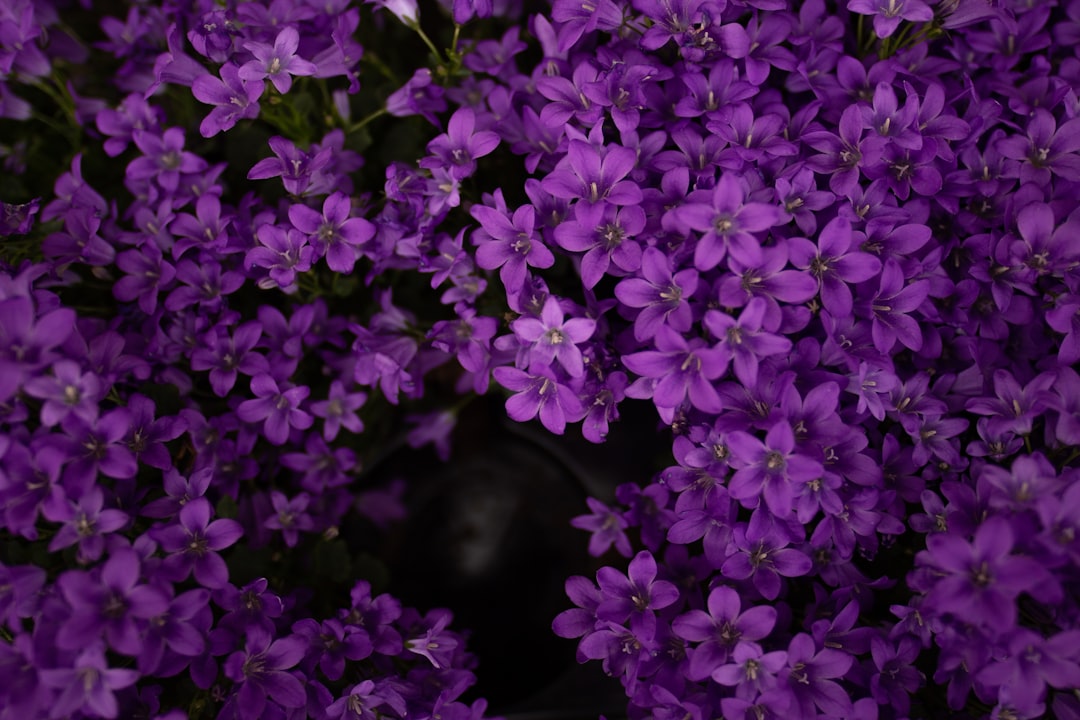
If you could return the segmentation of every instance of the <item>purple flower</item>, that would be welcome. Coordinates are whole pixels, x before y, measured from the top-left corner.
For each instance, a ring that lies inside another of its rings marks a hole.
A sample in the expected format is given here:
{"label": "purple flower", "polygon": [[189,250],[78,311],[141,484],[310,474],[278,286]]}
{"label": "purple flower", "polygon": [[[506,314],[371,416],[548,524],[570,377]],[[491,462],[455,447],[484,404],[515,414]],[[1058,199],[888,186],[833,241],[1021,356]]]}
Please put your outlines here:
{"label": "purple flower", "polygon": [[739,642],[730,653],[732,662],[716,668],[711,675],[712,679],[721,685],[735,688],[735,697],[748,702],[777,687],[777,675],[786,666],[787,653],[783,651],[764,652],[758,644],[750,642]]}
{"label": "purple flower", "polygon": [[656,381],[652,391],[652,398],[665,422],[670,422],[674,412],[684,401],[705,412],[718,412],[724,407],[711,381],[720,377],[726,369],[728,362],[722,350],[708,347],[704,340],[696,338],[688,342],[684,337],[667,326],[661,326],[655,337],[656,350],[645,351],[624,355],[623,361],[627,368],[639,375]]}
{"label": "purple flower", "polygon": [[802,238],[792,238],[789,243],[789,254],[792,264],[801,269],[806,269],[817,279],[822,306],[836,317],[847,317],[853,310],[853,297],[849,285],[864,282],[878,275],[883,267],[881,261],[869,253],[859,252],[855,247],[855,235],[848,220],[838,217],[830,221],[820,232],[816,245],[810,241]]}
{"label": "purple flower", "polygon": [[312,186],[313,175],[330,165],[332,158],[332,148],[322,148],[310,155],[298,149],[292,141],[279,136],[274,136],[267,142],[277,157],[260,160],[247,173],[247,179],[266,179],[280,176],[287,192],[296,196],[303,196]]}
{"label": "purple flower", "polygon": [[709,594],[707,602],[708,612],[701,610],[692,610],[677,617],[672,623],[672,630],[678,636],[686,640],[697,643],[690,652],[687,676],[690,680],[698,681],[709,677],[730,659],[733,650],[769,636],[776,622],[777,614],[775,608],[766,605],[751,607],[740,613],[740,596],[733,588],[721,586],[713,589]]}
{"label": "purple flower", "polygon": [[930,289],[928,281],[922,279],[907,283],[903,270],[896,260],[889,258],[884,264],[876,294],[871,299],[860,302],[860,310],[873,320],[871,330],[875,348],[882,353],[890,352],[898,340],[904,346],[915,351],[921,349],[923,342],[922,332],[917,321],[908,314],[919,307],[928,296]]}
{"label": "purple flower", "polygon": [[596,321],[586,318],[572,318],[565,321],[563,311],[555,297],[549,295],[538,318],[522,317],[511,323],[511,328],[519,338],[529,344],[528,351],[528,366],[547,366],[555,359],[572,377],[581,377],[584,373],[584,365],[581,353],[577,345],[588,340],[595,330]]}
{"label": "purple flower", "polygon": [[628,526],[627,520],[619,513],[593,497],[587,497],[586,502],[592,513],[571,518],[570,525],[576,528],[590,531],[589,552],[593,557],[601,557],[612,545],[623,557],[630,557],[632,553],[630,542],[625,532]]}
{"label": "purple flower", "polygon": [[421,635],[410,638],[405,641],[405,650],[424,657],[437,669],[441,669],[451,667],[454,654],[458,647],[459,642],[454,633],[446,628],[453,618],[449,610],[441,609],[431,610],[422,623],[423,627]]}
{"label": "purple flower", "polygon": [[428,144],[427,149],[434,157],[421,159],[419,166],[429,168],[449,168],[451,179],[462,180],[474,174],[476,169],[476,158],[482,157],[494,151],[500,140],[497,134],[489,130],[476,131],[476,114],[470,107],[461,107],[450,118],[446,133],[438,136]]}
{"label": "purple flower", "polygon": [[525,422],[538,416],[545,428],[556,434],[563,434],[567,421],[573,422],[581,418],[586,412],[577,393],[568,386],[558,381],[550,368],[546,366],[540,366],[527,372],[511,367],[496,367],[493,372],[496,381],[508,389],[516,392],[506,402],[506,409],[509,416],[516,421]]}
{"label": "purple flower", "polygon": [[292,83],[292,76],[309,76],[314,74],[317,68],[314,64],[297,56],[296,52],[299,45],[299,34],[295,27],[287,26],[279,31],[272,45],[256,41],[244,42],[244,46],[255,58],[239,68],[236,75],[240,80],[257,81],[269,78],[280,94],[288,93]]}
{"label": "purple flower", "polygon": [[160,135],[151,131],[137,130],[133,131],[133,140],[144,156],[135,159],[127,166],[126,177],[129,181],[143,181],[153,179],[161,188],[170,193],[177,192],[182,175],[198,173],[204,171],[207,167],[206,161],[190,152],[184,151],[184,130],[178,126],[166,130]]}
{"label": "purple flower", "polygon": [[1076,154],[1080,147],[1080,118],[1074,118],[1065,122],[1059,127],[1052,113],[1042,107],[1033,109],[1026,128],[1026,137],[1013,135],[999,139],[997,149],[1004,157],[1021,162],[1020,179],[1024,182],[1048,183],[1052,174],[1069,181],[1080,181],[1080,155]]}
{"label": "purple flower", "polygon": [[811,559],[801,550],[786,547],[789,543],[781,532],[769,526],[769,514],[758,511],[752,515],[749,525],[738,524],[732,531],[732,552],[721,567],[721,573],[730,579],[741,580],[752,578],[753,586],[767,599],[772,600],[779,596],[781,587],[780,577],[798,577],[808,574],[813,566]]}
{"label": "purple flower", "polygon": [[715,310],[707,310],[703,325],[720,341],[713,349],[723,350],[725,371],[729,360],[733,362],[735,373],[740,381],[751,386],[757,383],[759,359],[789,353],[792,347],[791,340],[773,333],[778,329],[778,323],[768,323],[766,313],[768,306],[766,300],[760,297],[754,297],[747,304],[737,320],[731,315]]}
{"label": "purple flower", "polygon": [[942,576],[927,594],[927,609],[942,613],[962,614],[965,619],[980,626],[993,627],[999,633],[1015,627],[1017,612],[1015,599],[1020,592],[1031,591],[1038,585],[1051,580],[1047,569],[1033,558],[1012,554],[1015,536],[1011,524],[1003,517],[991,516],[978,527],[971,542],[950,533],[937,533],[927,537],[927,549],[916,556],[917,563],[935,568]]}
{"label": "purple flower", "polygon": [[547,268],[554,264],[554,256],[535,232],[536,213],[533,205],[525,205],[516,209],[511,219],[495,208],[477,204],[469,212],[480,222],[483,229],[473,233],[473,240],[477,245],[476,262],[479,267],[490,270],[498,268],[503,284],[509,293],[516,294],[523,289],[528,267]]}
{"label": "purple flower", "polygon": [[248,631],[244,650],[233,653],[225,660],[223,668],[225,675],[235,683],[236,694],[229,701],[237,717],[243,720],[256,720],[266,716],[268,699],[286,708],[300,708],[306,704],[307,696],[302,683],[295,675],[287,671],[297,665],[305,657],[306,643],[298,636],[292,635],[274,640],[270,634],[260,627],[252,627]]}
{"label": "purple flower", "polygon": [[300,531],[311,531],[314,527],[314,522],[311,516],[306,512],[311,499],[307,493],[301,492],[290,500],[287,496],[277,490],[271,490],[270,495],[274,513],[262,525],[267,528],[280,531],[287,547],[293,547],[297,544]]}
{"label": "purple flower", "polygon": [[756,265],[762,261],[761,245],[753,233],[766,230],[782,222],[784,213],[778,206],[757,202],[747,202],[747,189],[734,173],[723,173],[714,190],[692,192],[686,203],[673,212],[679,226],[702,232],[695,246],[694,265],[700,271],[711,270],[721,263],[729,250],[734,258],[747,265]]}
{"label": "purple flower", "polygon": [[891,36],[903,20],[911,22],[928,22],[934,19],[934,13],[931,7],[921,0],[848,0],[847,9],[852,12],[864,15],[872,15],[874,30],[879,38],[885,38]]}
{"label": "purple flower", "polygon": [[175,275],[174,266],[163,259],[163,252],[154,242],[146,242],[138,248],[120,253],[116,259],[116,266],[127,274],[123,277],[119,278],[113,286],[113,293],[116,298],[124,302],[137,301],[138,307],[148,315],[153,315],[158,305],[160,289],[170,285]]}
{"label": "purple flower", "polygon": [[631,625],[651,636],[655,631],[655,611],[668,607],[679,600],[679,591],[671,582],[657,579],[657,562],[649,551],[641,551],[630,561],[627,576],[612,567],[602,567],[597,572],[597,581],[604,598],[597,608],[597,615],[600,620],[623,623],[630,619]]}
{"label": "purple flower", "polygon": [[294,204],[289,208],[289,218],[295,228],[311,237],[320,254],[326,257],[327,265],[333,270],[340,273],[352,273],[360,248],[375,236],[377,228],[369,221],[361,217],[351,218],[352,204],[347,195],[339,191],[328,196],[324,201],[321,214],[306,205]]}
{"label": "purple flower", "polygon": [[85,713],[100,717],[112,719],[118,717],[119,709],[114,692],[132,686],[139,678],[138,670],[111,668],[106,664],[103,648],[97,643],[81,651],[71,668],[41,669],[40,676],[43,684],[60,691],[53,702],[49,717],[56,720],[78,713]]}
{"label": "purple flower", "polygon": [[81,367],[73,360],[59,360],[52,367],[53,376],[49,377],[36,377],[29,380],[22,386],[26,394],[44,401],[40,413],[41,424],[47,427],[55,426],[72,414],[87,423],[92,423],[97,420],[99,408],[98,403],[103,394],[100,380],[95,373],[89,372],[83,373]]}
{"label": "purple flower", "polygon": [[561,247],[574,252],[586,252],[581,259],[581,277],[586,288],[593,289],[613,264],[616,269],[612,274],[622,275],[639,270],[642,252],[640,245],[635,239],[646,226],[646,213],[637,205],[621,207],[606,203],[600,204],[579,203],[574,208],[575,220],[561,223],[554,230],[555,239]]}
{"label": "purple flower", "polygon": [[57,580],[58,587],[71,608],[71,616],[62,626],[58,641],[61,646],[70,650],[89,646],[103,635],[111,649],[129,656],[139,656],[143,648],[141,632],[149,619],[165,612],[168,607],[168,597],[159,587],[138,583],[140,575],[140,564],[137,552],[129,548],[118,548],[112,552],[102,567],[99,577],[76,571],[68,571]]}
{"label": "purple flower", "polygon": [[569,143],[567,154],[557,167],[541,181],[541,187],[556,198],[575,199],[588,204],[608,203],[623,206],[639,204],[643,197],[641,190],[633,181],[624,179],[634,168],[637,159],[635,151],[625,147],[614,145],[606,147],[603,152],[586,140],[572,139]]}
{"label": "purple flower", "polygon": [[339,380],[334,380],[330,386],[327,399],[310,404],[312,414],[323,419],[323,436],[327,442],[334,440],[342,427],[354,433],[359,433],[363,431],[363,423],[355,412],[363,405],[367,398],[366,394],[362,392],[347,392],[344,383]]}
{"label": "purple flower", "polygon": [[407,26],[418,26],[419,20],[419,8],[416,0],[364,0],[379,9],[384,9],[389,11],[395,15],[399,20]]}
{"label": "purple flower", "polygon": [[249,376],[266,373],[269,368],[266,358],[253,350],[261,337],[262,327],[259,322],[253,321],[237,326],[231,337],[227,328],[217,325],[208,333],[202,337],[199,347],[191,354],[191,366],[193,370],[210,370],[209,377],[212,389],[220,397],[224,397],[233,389],[239,373]]}
{"label": "purple flower", "polygon": [[794,431],[786,421],[779,421],[769,429],[764,443],[748,433],[739,430],[728,434],[727,441],[732,457],[730,461],[736,472],[729,482],[729,492],[732,498],[740,501],[746,507],[757,507],[759,498],[763,498],[770,511],[780,520],[790,517],[793,505],[793,485],[800,484],[819,478],[824,472],[824,466],[818,461],[796,452]]}
{"label": "purple flower", "polygon": [[815,706],[826,714],[837,717],[850,717],[852,704],[848,694],[832,678],[843,677],[853,663],[853,657],[846,652],[829,648],[818,651],[812,636],[799,632],[788,645],[787,671],[784,675],[784,686],[794,699],[802,717],[817,717]]}
{"label": "purple flower", "polygon": [[200,124],[200,134],[204,137],[208,138],[232,128],[242,119],[253,119],[258,117],[260,109],[258,102],[266,86],[259,78],[252,80],[241,76],[242,69],[229,61],[220,67],[220,79],[210,74],[201,75],[192,83],[192,94],[200,102],[214,106]]}
{"label": "purple flower", "polygon": [[257,239],[262,244],[249,250],[245,257],[245,264],[269,269],[269,282],[260,281],[259,285],[264,288],[277,286],[287,293],[295,290],[296,273],[305,273],[310,270],[314,257],[314,249],[307,242],[307,238],[299,231],[293,228],[283,228],[276,225],[267,224],[259,227],[256,233]]}
{"label": "purple flower", "polygon": [[64,523],[53,537],[48,547],[51,553],[78,543],[77,559],[82,563],[92,562],[100,558],[105,549],[105,535],[116,532],[128,524],[129,518],[127,514],[117,509],[104,509],[104,494],[96,484],[75,501],[59,496],[50,497],[44,504],[42,509],[45,517],[51,521]]}
{"label": "purple flower", "polygon": [[211,520],[213,512],[209,500],[203,497],[198,497],[191,500],[181,508],[176,523],[150,530],[151,535],[169,555],[165,558],[163,567],[174,582],[184,580],[194,571],[195,580],[205,587],[210,589],[223,588],[228,581],[228,568],[218,552],[236,543],[243,534],[243,528],[238,522],[228,519]]}
{"label": "purple flower", "polygon": [[642,254],[640,271],[641,277],[624,278],[615,288],[615,296],[623,305],[634,308],[642,308],[634,320],[634,336],[639,342],[655,335],[661,324],[665,324],[674,330],[684,334],[690,329],[692,317],[687,298],[693,296],[698,284],[698,274],[696,270],[686,269],[673,273],[670,268],[668,256],[656,247],[647,247]]}
{"label": "purple flower", "polygon": [[303,386],[280,388],[278,383],[270,374],[261,374],[254,377],[251,382],[251,389],[257,399],[243,401],[237,408],[237,416],[245,422],[252,423],[263,422],[263,431],[267,440],[275,445],[282,445],[287,441],[291,428],[305,430],[314,423],[311,415],[300,409],[301,403],[310,395],[310,388]]}

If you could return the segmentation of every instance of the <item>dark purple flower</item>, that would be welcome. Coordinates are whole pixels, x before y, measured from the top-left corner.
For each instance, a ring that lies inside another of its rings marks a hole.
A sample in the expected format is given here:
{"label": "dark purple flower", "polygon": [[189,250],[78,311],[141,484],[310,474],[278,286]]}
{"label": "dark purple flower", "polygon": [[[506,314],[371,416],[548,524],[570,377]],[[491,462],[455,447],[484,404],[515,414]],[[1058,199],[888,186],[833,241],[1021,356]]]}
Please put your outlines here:
{"label": "dark purple flower", "polygon": [[962,615],[969,623],[995,628],[999,634],[1015,626],[1017,614],[1016,597],[1022,591],[1030,592],[1039,584],[1051,580],[1045,567],[1032,557],[1012,554],[1015,535],[1008,519],[993,515],[979,526],[971,543],[952,533],[931,534],[927,539],[927,549],[916,556],[917,563],[935,568],[942,575],[927,595],[927,610]]}
{"label": "dark purple flower", "polygon": [[313,425],[313,419],[310,414],[300,409],[300,404],[310,395],[310,388],[303,386],[281,388],[276,380],[270,374],[261,374],[254,377],[251,382],[251,389],[257,399],[243,401],[237,408],[237,416],[245,422],[254,423],[263,422],[263,431],[267,440],[275,445],[283,445],[288,438],[291,428],[305,430]]}
{"label": "dark purple flower", "polygon": [[779,596],[781,587],[780,577],[797,577],[809,574],[814,564],[803,551],[787,547],[788,541],[781,532],[769,526],[768,514],[758,511],[753,514],[749,525],[738,524],[732,531],[732,552],[720,569],[724,576],[737,580],[751,578],[754,586],[766,599],[772,600]]}
{"label": "dark purple flower", "polygon": [[831,679],[842,677],[852,665],[854,658],[846,652],[829,648],[818,650],[812,637],[804,633],[798,633],[788,645],[787,672],[783,674],[783,685],[793,697],[802,717],[817,717],[816,707],[826,714],[837,717],[849,717],[852,706],[851,700],[841,686]]}
{"label": "dark purple flower", "polygon": [[476,262],[479,267],[486,269],[499,269],[503,284],[509,293],[517,295],[523,288],[528,267],[547,268],[554,264],[554,256],[541,240],[535,229],[536,212],[532,205],[524,205],[516,210],[511,219],[497,209],[477,204],[470,209],[471,215],[481,223],[483,231],[473,232],[473,240],[477,245]]}
{"label": "dark purple flower", "polygon": [[306,493],[302,492],[291,499],[279,491],[271,490],[270,496],[274,512],[262,525],[267,528],[280,531],[287,547],[294,547],[299,539],[299,531],[311,531],[314,527],[314,521],[307,511],[310,500],[310,496]]}
{"label": "dark purple flower", "polygon": [[140,636],[149,619],[165,612],[168,606],[168,597],[158,586],[139,584],[140,564],[137,552],[129,548],[118,548],[112,552],[97,576],[73,570],[63,574],[57,581],[58,587],[71,608],[71,617],[63,624],[57,643],[69,650],[88,647],[103,635],[110,648],[125,655],[136,656],[142,652],[143,644]]}
{"label": "dark purple flower", "polygon": [[181,508],[175,523],[151,530],[151,535],[169,555],[165,558],[163,567],[174,581],[184,580],[194,571],[195,580],[205,587],[212,589],[223,587],[228,582],[228,568],[218,552],[236,543],[243,534],[243,528],[238,522],[228,519],[211,520],[213,513],[209,500],[202,496],[189,501]]}
{"label": "dark purple flower", "polygon": [[762,297],[754,297],[747,304],[737,319],[731,315],[717,310],[707,310],[703,323],[710,333],[720,341],[713,348],[723,351],[725,371],[729,360],[733,363],[735,374],[742,383],[752,386],[756,384],[760,359],[788,353],[792,347],[791,340],[773,333],[778,329],[778,323],[768,323],[766,316],[768,305]]}
{"label": "dark purple flower", "polygon": [[298,149],[292,141],[279,136],[274,136],[267,142],[277,157],[261,159],[247,173],[247,179],[266,179],[280,176],[287,192],[298,197],[304,195],[311,187],[314,175],[329,165],[333,159],[331,148],[313,149],[313,155]]}
{"label": "dark purple flower", "polygon": [[315,256],[314,249],[308,243],[304,234],[292,227],[284,228],[277,225],[267,224],[259,227],[256,236],[260,244],[248,250],[245,256],[245,265],[265,268],[269,269],[268,278],[259,282],[260,287],[266,288],[277,286],[287,293],[296,289],[296,274],[310,271]]}
{"label": "dark purple flower", "polygon": [[175,193],[178,189],[182,175],[197,173],[201,172],[207,168],[207,162],[194,154],[184,150],[184,129],[177,127],[166,129],[160,136],[155,132],[140,130],[133,131],[133,140],[144,156],[135,159],[127,166],[126,177],[130,180],[142,181],[152,179],[166,192]]}
{"label": "dark purple flower", "polygon": [[611,274],[624,275],[639,269],[642,251],[636,239],[646,225],[646,213],[637,205],[621,207],[606,203],[600,204],[578,203],[574,209],[574,220],[561,223],[554,230],[555,239],[561,247],[571,251],[585,253],[581,260],[581,277],[586,288],[592,289],[614,264],[615,268]]}
{"label": "dark purple flower", "polygon": [[303,684],[293,673],[287,672],[302,660],[306,651],[306,644],[299,636],[293,635],[276,639],[262,628],[254,627],[248,630],[244,650],[233,653],[225,661],[223,667],[225,675],[235,683],[236,694],[229,700],[237,717],[243,720],[256,720],[265,716],[269,699],[286,708],[300,708],[306,704],[307,698]]}
{"label": "dark purple flower", "polygon": [[727,444],[732,454],[731,465],[737,470],[728,485],[731,497],[741,502],[746,507],[756,507],[759,503],[759,498],[763,498],[770,511],[779,519],[785,519],[790,516],[794,502],[793,487],[821,477],[825,469],[820,462],[796,451],[794,431],[785,420],[774,424],[767,433],[764,443],[749,433],[738,431],[727,434]]}
{"label": "dark purple flower", "polygon": [[132,686],[140,677],[138,671],[131,669],[110,668],[107,664],[103,646],[95,644],[81,651],[70,668],[43,669],[39,672],[43,684],[59,691],[53,703],[49,717],[57,720],[78,713],[85,713],[104,718],[116,718],[120,712],[114,692]]}
{"label": "dark purple flower", "polygon": [[363,405],[367,398],[366,392],[347,392],[344,383],[339,380],[335,380],[331,383],[326,400],[318,401],[311,404],[311,413],[317,417],[324,418],[323,435],[326,441],[333,441],[342,427],[354,433],[359,433],[363,431],[363,423],[355,412]]}
{"label": "dark purple flower", "polygon": [[792,264],[799,268],[808,270],[817,279],[822,306],[836,317],[847,317],[853,310],[853,295],[849,285],[866,281],[878,275],[882,267],[881,261],[868,253],[856,251],[854,234],[849,221],[843,218],[834,218],[821,230],[816,244],[801,238],[792,238],[789,243],[789,254]]}
{"label": "dark purple flower", "polygon": [[629,524],[622,515],[595,498],[587,497],[586,502],[592,514],[576,516],[569,522],[573,527],[591,532],[589,544],[589,553],[594,557],[601,557],[612,545],[623,557],[630,557],[632,553],[630,542],[625,532]]}
{"label": "dark purple flower", "polygon": [[643,197],[640,187],[632,181],[624,179],[633,169],[637,160],[636,153],[631,149],[616,145],[607,146],[603,152],[586,140],[573,139],[569,143],[567,154],[557,167],[541,181],[541,187],[555,197],[569,200],[575,199],[588,204],[606,203],[622,206],[639,204]]}

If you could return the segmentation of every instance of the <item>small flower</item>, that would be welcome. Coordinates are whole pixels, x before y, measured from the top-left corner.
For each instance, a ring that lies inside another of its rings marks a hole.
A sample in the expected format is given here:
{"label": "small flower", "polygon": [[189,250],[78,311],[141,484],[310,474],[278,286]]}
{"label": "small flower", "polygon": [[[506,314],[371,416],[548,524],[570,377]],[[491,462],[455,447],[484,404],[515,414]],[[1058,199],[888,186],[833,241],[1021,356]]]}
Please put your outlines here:
{"label": "small flower", "polygon": [[880,38],[886,38],[893,34],[904,19],[910,22],[928,22],[934,19],[933,9],[927,4],[921,0],[848,0],[847,9],[852,12],[860,14],[873,16],[873,24],[876,35]]}
{"label": "small flower", "polygon": [[162,550],[170,554],[164,559],[164,568],[175,582],[184,580],[194,571],[195,580],[205,587],[211,589],[223,588],[228,582],[228,568],[218,552],[236,543],[244,533],[243,528],[238,522],[228,519],[211,520],[213,511],[209,501],[202,496],[188,502],[181,508],[176,523],[150,530],[151,537],[161,545]]}
{"label": "small flower", "polygon": [[302,660],[306,651],[306,643],[298,636],[292,635],[274,640],[263,628],[255,627],[248,632],[244,650],[231,654],[224,664],[225,675],[235,682],[236,695],[230,699],[237,717],[243,720],[256,720],[263,717],[269,700],[287,708],[302,708],[308,699],[303,684],[289,670]]}
{"label": "small flower", "polygon": [[585,410],[577,393],[568,386],[558,381],[550,368],[545,365],[526,372],[513,367],[498,367],[493,371],[496,382],[517,393],[506,400],[506,409],[509,416],[516,421],[525,422],[539,416],[541,422],[549,431],[560,435],[564,433],[567,421],[575,421],[584,415]]}
{"label": "small flower", "polygon": [[280,531],[287,547],[293,547],[297,544],[300,531],[311,531],[314,527],[313,518],[306,512],[310,501],[310,496],[306,493],[302,492],[290,499],[279,491],[272,490],[270,496],[274,512],[264,523],[264,527]]}
{"label": "small flower", "polygon": [[192,85],[192,94],[199,102],[214,106],[200,124],[200,134],[204,137],[208,138],[232,128],[241,120],[258,118],[260,108],[258,102],[265,88],[265,84],[260,79],[254,80],[246,79],[241,76],[241,68],[229,61],[220,68],[220,79],[208,73],[197,78]]}
{"label": "small flower", "polygon": [[314,74],[317,68],[314,64],[297,56],[296,52],[299,45],[299,34],[295,27],[289,26],[279,31],[272,46],[268,44],[255,41],[244,42],[244,46],[255,58],[239,68],[236,75],[240,80],[257,81],[269,78],[279,93],[286,94],[292,86],[292,76],[309,76]]}
{"label": "small flower", "polygon": [[39,671],[43,684],[59,691],[48,716],[54,720],[84,713],[110,719],[118,717],[119,710],[114,691],[129,687],[139,679],[139,672],[133,669],[109,668],[101,644],[95,644],[81,651],[70,668],[45,669]]}
{"label": "small flower", "polygon": [[303,386],[280,388],[276,380],[270,374],[261,374],[254,377],[251,382],[251,389],[257,399],[243,401],[237,408],[237,416],[245,422],[254,423],[262,421],[264,434],[267,440],[275,445],[283,445],[288,438],[291,428],[305,430],[313,425],[313,419],[310,414],[300,409],[300,404],[310,395],[310,388]]}
{"label": "small flower", "polygon": [[538,318],[522,317],[511,323],[511,328],[519,338],[529,344],[528,350],[529,366],[547,366],[555,359],[573,377],[580,377],[585,373],[582,355],[578,345],[588,340],[595,330],[596,322],[588,318],[572,318],[564,321],[564,314],[558,300],[553,296],[549,295]]}

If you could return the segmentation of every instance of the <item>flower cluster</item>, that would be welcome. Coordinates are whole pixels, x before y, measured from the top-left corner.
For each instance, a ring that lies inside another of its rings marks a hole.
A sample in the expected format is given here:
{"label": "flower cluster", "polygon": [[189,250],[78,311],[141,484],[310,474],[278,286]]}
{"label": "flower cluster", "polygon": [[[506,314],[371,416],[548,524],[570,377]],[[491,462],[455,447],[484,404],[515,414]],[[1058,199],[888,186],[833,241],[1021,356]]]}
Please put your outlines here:
{"label": "flower cluster", "polygon": [[[124,19],[61,1],[0,0],[0,119],[15,130],[0,148],[7,173],[0,237],[0,529],[11,550],[0,561],[0,706],[25,717],[474,718],[487,706],[461,702],[475,665],[442,609],[423,614],[373,590],[341,530],[367,522],[381,527],[402,512],[394,494],[364,481],[406,409],[406,442],[448,455],[457,411],[473,396],[503,390],[508,417],[600,443],[616,432],[623,402],[650,402],[672,447],[657,473],[623,485],[572,524],[590,532],[590,552],[630,559],[565,584],[573,604],[552,627],[624,684],[631,718],[1080,717],[1080,464],[1080,208],[1080,1],[864,0],[554,0],[529,16],[518,2],[446,1],[437,45],[414,2],[132,2]],[[70,29],[90,17],[97,33],[81,38]],[[69,149],[60,166],[44,137]]]}

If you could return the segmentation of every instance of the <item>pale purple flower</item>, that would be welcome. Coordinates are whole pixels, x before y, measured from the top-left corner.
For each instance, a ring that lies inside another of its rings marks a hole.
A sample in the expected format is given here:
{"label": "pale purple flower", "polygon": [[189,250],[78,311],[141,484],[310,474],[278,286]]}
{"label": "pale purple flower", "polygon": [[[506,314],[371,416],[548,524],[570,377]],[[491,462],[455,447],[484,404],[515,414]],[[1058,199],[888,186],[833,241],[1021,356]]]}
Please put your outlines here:
{"label": "pale purple flower", "polygon": [[297,56],[296,52],[299,46],[299,34],[295,27],[287,26],[279,31],[272,45],[256,41],[245,42],[244,46],[255,58],[239,68],[236,75],[240,80],[257,81],[269,78],[279,93],[286,94],[292,86],[292,76],[309,76],[314,74],[317,68],[314,64]]}

